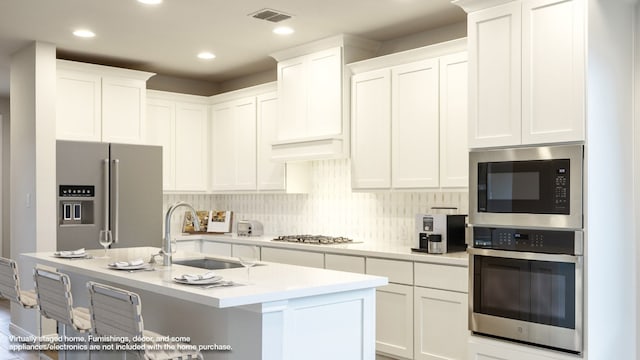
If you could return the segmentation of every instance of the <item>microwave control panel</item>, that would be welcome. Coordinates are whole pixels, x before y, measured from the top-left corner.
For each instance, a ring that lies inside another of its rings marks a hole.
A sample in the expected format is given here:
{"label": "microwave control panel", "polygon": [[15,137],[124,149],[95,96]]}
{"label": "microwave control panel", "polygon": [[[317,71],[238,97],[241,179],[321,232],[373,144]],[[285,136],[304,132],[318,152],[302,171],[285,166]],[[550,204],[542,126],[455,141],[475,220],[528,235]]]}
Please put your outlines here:
{"label": "microwave control panel", "polygon": [[567,167],[562,166],[556,168],[554,196],[554,204],[557,209],[563,209],[568,208],[569,204],[569,193],[568,195],[569,187],[569,175]]}
{"label": "microwave control panel", "polygon": [[557,254],[575,254],[575,231],[569,231],[546,230],[530,229],[496,228],[484,227],[473,227],[473,248],[528,252]]}

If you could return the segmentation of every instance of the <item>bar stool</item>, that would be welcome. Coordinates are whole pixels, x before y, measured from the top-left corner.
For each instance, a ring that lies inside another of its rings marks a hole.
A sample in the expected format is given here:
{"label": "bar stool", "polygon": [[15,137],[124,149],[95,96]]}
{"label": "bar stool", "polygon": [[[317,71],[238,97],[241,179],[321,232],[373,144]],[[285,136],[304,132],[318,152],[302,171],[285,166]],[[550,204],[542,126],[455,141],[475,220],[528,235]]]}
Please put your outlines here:
{"label": "bar stool", "polygon": [[[178,345],[188,345],[175,342],[170,343],[158,341],[162,335],[144,329],[140,298],[138,294],[114,287],[89,281],[87,285],[90,295],[90,310],[93,327],[92,333],[98,336],[126,337],[130,339],[145,337],[152,338],[152,343],[146,343],[144,349],[136,351],[137,356],[147,360],[194,359],[204,359],[198,350],[178,350]],[[171,344],[165,348],[164,344]],[[139,341],[136,345],[143,344]]]}
{"label": "bar stool", "polygon": [[66,336],[66,326],[70,326],[76,331],[80,333],[87,333],[91,328],[91,323],[89,309],[81,307],[73,307],[73,300],[71,292],[70,281],[68,275],[55,271],[51,271],[39,268],[34,268],[34,277],[36,288],[37,300],[41,315],[45,317],[57,321],[62,326],[63,335]]}
{"label": "bar stool", "polygon": [[26,309],[33,309],[37,308],[36,292],[33,290],[22,290],[20,289],[17,265],[16,261],[8,258],[0,257],[0,296],[4,297]]}

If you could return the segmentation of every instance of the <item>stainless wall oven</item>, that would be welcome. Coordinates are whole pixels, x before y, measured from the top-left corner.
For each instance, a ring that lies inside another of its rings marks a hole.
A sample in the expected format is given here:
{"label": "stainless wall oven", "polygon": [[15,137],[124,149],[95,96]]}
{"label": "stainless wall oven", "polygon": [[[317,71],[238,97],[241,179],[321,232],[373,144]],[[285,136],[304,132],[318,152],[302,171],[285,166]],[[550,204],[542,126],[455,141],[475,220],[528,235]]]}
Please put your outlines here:
{"label": "stainless wall oven", "polygon": [[539,147],[474,151],[470,152],[470,186],[469,223],[476,224],[503,226],[514,226],[581,229],[583,225],[582,212],[582,185],[583,145],[578,145]]}
{"label": "stainless wall oven", "polygon": [[583,324],[583,255],[583,239],[581,231],[473,227],[473,248],[468,249],[470,256],[470,287],[469,291],[470,313],[470,330],[476,333],[494,336],[577,353],[582,352]]}

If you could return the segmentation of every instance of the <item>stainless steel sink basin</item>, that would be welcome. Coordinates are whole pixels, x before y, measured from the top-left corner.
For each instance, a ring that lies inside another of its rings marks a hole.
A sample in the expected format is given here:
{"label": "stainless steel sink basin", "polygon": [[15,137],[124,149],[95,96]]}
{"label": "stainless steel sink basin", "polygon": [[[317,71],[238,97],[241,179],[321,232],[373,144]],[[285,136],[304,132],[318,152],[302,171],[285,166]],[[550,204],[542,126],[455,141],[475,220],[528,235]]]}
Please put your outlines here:
{"label": "stainless steel sink basin", "polygon": [[207,258],[203,258],[199,259],[193,259],[177,260],[173,260],[173,263],[176,264],[194,267],[211,270],[237,268],[242,267],[242,265],[238,262],[217,259]]}

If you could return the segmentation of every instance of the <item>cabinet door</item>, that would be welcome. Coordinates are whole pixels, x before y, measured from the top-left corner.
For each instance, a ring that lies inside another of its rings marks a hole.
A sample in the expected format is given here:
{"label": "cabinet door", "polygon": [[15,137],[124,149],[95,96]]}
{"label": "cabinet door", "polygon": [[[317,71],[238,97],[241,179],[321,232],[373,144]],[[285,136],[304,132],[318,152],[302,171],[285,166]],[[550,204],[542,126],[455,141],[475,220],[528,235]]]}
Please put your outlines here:
{"label": "cabinet door", "polygon": [[391,284],[376,289],[376,350],[390,355],[411,359],[413,358],[413,295],[414,286]]}
{"label": "cabinet door", "polygon": [[245,99],[241,99],[217,105],[212,108],[212,128],[211,132],[212,146],[212,190],[256,190],[256,106],[255,97],[249,97]]}
{"label": "cabinet door", "polygon": [[277,134],[277,140],[280,141],[305,138],[306,134],[307,97],[304,57],[300,57],[280,62],[277,67],[278,71],[278,97],[282,105],[279,110],[280,114],[278,121]]}
{"label": "cabinet door", "polygon": [[146,127],[147,129],[146,144],[162,146],[163,166],[163,190],[168,191],[175,190],[175,139],[173,135],[175,134],[175,105],[173,102],[155,99],[147,99],[147,114]]}
{"label": "cabinet door", "polygon": [[440,187],[468,187],[468,155],[467,136],[468,114],[467,109],[468,85],[467,52],[440,57],[440,179]]}
{"label": "cabinet door", "polygon": [[527,144],[574,141],[581,141],[585,139],[585,50],[585,27],[584,0],[524,0],[522,6],[522,143]]}
{"label": "cabinet door", "polygon": [[235,176],[235,181],[234,190],[255,190],[256,188],[256,121],[256,100],[254,96],[236,101],[233,105],[233,148],[231,149],[234,156]]}
{"label": "cabinet door", "polygon": [[145,139],[145,134],[144,123],[146,107],[146,83],[143,81],[120,78],[102,77],[102,142],[109,142],[142,144]]}
{"label": "cabinet door", "polygon": [[306,62],[307,94],[307,136],[312,137],[342,134],[342,48],[337,47],[319,52],[307,56]]}
{"label": "cabinet door", "polygon": [[232,252],[231,256],[236,257],[256,258],[256,256],[259,261],[261,258],[260,251],[260,247],[256,246],[244,245],[232,244]]}
{"label": "cabinet door", "polygon": [[101,141],[101,80],[100,76],[87,73],[83,73],[63,70],[57,70],[56,123],[56,138],[66,140],[96,141],[97,142]]}
{"label": "cabinet door", "polygon": [[278,103],[277,92],[266,94],[257,97],[256,101],[257,111],[257,190],[268,190],[272,191],[277,190],[281,191],[285,190],[285,164],[282,162],[275,162],[271,160],[271,145],[277,138],[277,129]]}
{"label": "cabinet door", "polygon": [[206,191],[207,177],[207,108],[205,105],[184,103],[176,103],[175,140],[175,172],[176,190],[189,191]]}
{"label": "cabinet door", "polygon": [[263,247],[261,250],[261,259],[264,261],[311,267],[320,268],[324,268],[324,253],[302,251],[286,249]]}
{"label": "cabinet door", "polygon": [[503,5],[475,12],[468,15],[469,84],[469,147],[474,148],[521,144],[521,2],[512,2]]}
{"label": "cabinet door", "polygon": [[416,188],[439,187],[439,66],[437,58],[395,67],[392,71],[392,188]]}
{"label": "cabinet door", "polygon": [[218,104],[212,108],[211,135],[211,186],[212,190],[227,190],[232,189],[235,183],[235,160],[232,151],[234,144],[233,108],[232,103]]}
{"label": "cabinet door", "polygon": [[359,189],[387,188],[391,187],[391,121],[390,74],[387,69],[354,75],[352,79],[352,113],[351,124],[352,128],[351,159],[352,170],[351,174],[352,180],[352,188]]}
{"label": "cabinet door", "polygon": [[415,359],[434,360],[446,359],[457,360],[463,360],[467,358],[467,345],[469,333],[467,329],[468,309],[468,294],[450,291],[446,291],[427,288],[415,287],[415,318],[414,325],[415,347]]}

